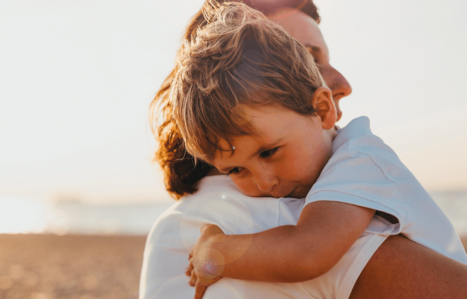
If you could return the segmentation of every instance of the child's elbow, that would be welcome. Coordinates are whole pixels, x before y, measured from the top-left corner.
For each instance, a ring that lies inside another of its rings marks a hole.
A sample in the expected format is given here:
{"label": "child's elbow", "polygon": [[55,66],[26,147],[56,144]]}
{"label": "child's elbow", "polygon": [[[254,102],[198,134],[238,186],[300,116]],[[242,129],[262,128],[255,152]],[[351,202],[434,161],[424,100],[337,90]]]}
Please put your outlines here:
{"label": "child's elbow", "polygon": [[331,270],[338,261],[339,260],[328,256],[324,257],[315,256],[308,254],[304,261],[303,258],[298,268],[300,273],[300,281],[305,281],[317,278]]}
{"label": "child's elbow", "polygon": [[302,282],[314,279],[326,273],[328,270],[324,268],[317,268],[316,266],[312,267],[306,267],[303,262],[300,266],[295,268],[293,272],[279,274],[279,277],[277,277],[276,281],[280,282],[291,283],[295,283]]}
{"label": "child's elbow", "polygon": [[332,267],[324,263],[314,261],[316,262],[310,262],[306,264],[303,270],[303,281],[314,279],[319,277],[324,274],[328,272]]}

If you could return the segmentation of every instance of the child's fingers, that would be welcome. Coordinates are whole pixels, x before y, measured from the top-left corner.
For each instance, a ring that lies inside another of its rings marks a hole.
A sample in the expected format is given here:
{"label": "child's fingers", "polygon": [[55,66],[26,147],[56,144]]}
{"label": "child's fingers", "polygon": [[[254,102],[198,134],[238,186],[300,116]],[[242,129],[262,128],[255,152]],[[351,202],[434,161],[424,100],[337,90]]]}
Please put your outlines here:
{"label": "child's fingers", "polygon": [[203,297],[205,292],[207,288],[208,287],[204,285],[199,282],[197,282],[195,286],[195,294],[194,299],[201,299]]}
{"label": "child's fingers", "polygon": [[191,275],[189,282],[189,285],[193,287],[195,286],[198,280],[197,276],[194,270],[193,272],[192,270]]}
{"label": "child's fingers", "polygon": [[190,262],[188,267],[187,268],[185,273],[187,276],[191,276],[192,270],[193,272],[194,267],[192,262]]}

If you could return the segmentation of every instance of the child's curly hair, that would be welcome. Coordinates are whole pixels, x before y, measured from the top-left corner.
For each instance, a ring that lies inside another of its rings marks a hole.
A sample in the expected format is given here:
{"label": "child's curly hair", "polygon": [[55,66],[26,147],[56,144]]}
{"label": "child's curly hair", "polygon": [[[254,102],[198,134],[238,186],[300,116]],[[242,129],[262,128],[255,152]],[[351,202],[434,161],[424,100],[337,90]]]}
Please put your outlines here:
{"label": "child's curly hair", "polygon": [[[177,68],[175,67],[161,85],[150,105],[149,110],[149,121],[152,132],[158,143],[155,153],[154,158],[163,170],[165,187],[171,196],[177,199],[197,191],[197,184],[201,179],[207,175],[212,168],[209,164],[200,160],[196,164],[193,156],[186,152],[184,142],[179,129],[173,118],[173,108],[168,96]],[[273,1],[265,0],[216,0],[217,4],[232,1],[241,2],[267,15],[273,15],[277,12],[287,9],[304,13],[310,17],[318,23],[320,23],[320,17],[318,9],[312,0],[277,0]],[[203,14],[204,8],[213,0],[206,0],[204,5],[192,18],[183,36],[183,40],[191,40],[200,26],[207,24]],[[179,49],[177,56],[181,53]]]}
{"label": "child's curly hair", "polygon": [[171,87],[169,98],[174,110],[174,118],[184,139],[187,151],[196,158],[209,162],[213,160],[215,151],[219,149],[217,145],[221,138],[229,142],[229,137],[254,133],[254,129],[249,125],[247,107],[253,106],[278,105],[304,115],[311,115],[315,111],[311,104],[311,99],[315,90],[324,84],[318,69],[307,49],[287,33],[278,25],[269,20],[261,13],[241,3],[229,2],[221,5],[213,5],[205,10],[206,25],[198,29],[192,40],[186,41],[182,48],[177,65],[177,71]]}

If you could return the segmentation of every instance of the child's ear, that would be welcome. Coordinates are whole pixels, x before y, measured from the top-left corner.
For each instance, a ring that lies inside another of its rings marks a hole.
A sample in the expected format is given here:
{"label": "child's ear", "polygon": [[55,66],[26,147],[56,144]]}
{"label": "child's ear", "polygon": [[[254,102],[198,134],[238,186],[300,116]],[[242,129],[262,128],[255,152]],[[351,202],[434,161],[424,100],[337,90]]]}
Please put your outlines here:
{"label": "child's ear", "polygon": [[316,109],[316,114],[320,117],[323,129],[329,129],[333,128],[337,120],[337,113],[336,108],[334,102],[332,98],[332,94],[331,90],[327,87],[319,87],[314,93],[312,99],[312,106]]}

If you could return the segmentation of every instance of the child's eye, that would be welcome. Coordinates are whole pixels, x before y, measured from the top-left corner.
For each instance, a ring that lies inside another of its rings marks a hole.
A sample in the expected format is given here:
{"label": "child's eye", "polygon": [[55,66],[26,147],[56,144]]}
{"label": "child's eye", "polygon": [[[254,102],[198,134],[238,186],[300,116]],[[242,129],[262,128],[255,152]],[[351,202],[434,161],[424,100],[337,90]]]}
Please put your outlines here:
{"label": "child's eye", "polygon": [[276,148],[272,148],[272,149],[261,152],[260,155],[261,158],[267,158],[273,155],[278,149],[278,147],[274,147]]}
{"label": "child's eye", "polygon": [[236,167],[232,169],[228,172],[228,175],[235,174],[239,173],[241,169],[238,167]]}

